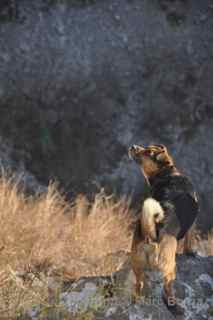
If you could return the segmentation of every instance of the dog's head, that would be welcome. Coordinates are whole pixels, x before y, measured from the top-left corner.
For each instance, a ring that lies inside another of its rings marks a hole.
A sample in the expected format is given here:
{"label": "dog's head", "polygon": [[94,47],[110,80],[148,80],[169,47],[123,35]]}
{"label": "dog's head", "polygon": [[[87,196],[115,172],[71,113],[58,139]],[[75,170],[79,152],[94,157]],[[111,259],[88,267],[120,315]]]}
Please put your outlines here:
{"label": "dog's head", "polygon": [[173,166],[174,164],[172,157],[169,154],[166,147],[165,146],[160,144],[161,145],[150,145],[147,147],[136,145],[131,146],[129,149],[129,157],[134,160],[137,164],[139,164],[142,169],[144,174],[148,179],[154,176],[164,168]]}

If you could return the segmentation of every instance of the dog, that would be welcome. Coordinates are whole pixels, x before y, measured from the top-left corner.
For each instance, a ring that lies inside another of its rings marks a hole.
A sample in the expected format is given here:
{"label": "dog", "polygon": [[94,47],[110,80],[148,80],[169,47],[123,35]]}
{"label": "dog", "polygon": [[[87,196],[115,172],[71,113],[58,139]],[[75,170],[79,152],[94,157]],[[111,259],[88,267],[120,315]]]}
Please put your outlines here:
{"label": "dog", "polygon": [[136,225],[132,243],[131,254],[131,266],[136,278],[136,282],[133,294],[133,301],[136,301],[140,295],[144,280],[144,270],[148,268],[151,269],[158,269],[163,274],[163,299],[169,309],[177,311],[178,307],[173,291],[172,285],[176,277],[176,261],[177,241],[185,237],[184,248],[184,253],[191,253],[191,248],[189,248],[189,240],[190,236],[187,235],[196,218],[199,211],[198,199],[193,186],[189,178],[184,175],[177,169],[173,160],[167,149],[164,145],[150,145],[147,147],[134,145],[129,148],[129,157],[135,161],[140,167],[147,183],[150,187],[151,191],[151,196],[144,201],[140,215]]}

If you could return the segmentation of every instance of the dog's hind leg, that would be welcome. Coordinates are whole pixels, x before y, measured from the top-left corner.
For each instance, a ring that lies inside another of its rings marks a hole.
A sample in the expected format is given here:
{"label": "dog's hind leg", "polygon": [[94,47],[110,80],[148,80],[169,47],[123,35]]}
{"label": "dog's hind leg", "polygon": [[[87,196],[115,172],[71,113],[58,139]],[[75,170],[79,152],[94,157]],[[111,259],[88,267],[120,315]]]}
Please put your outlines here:
{"label": "dog's hind leg", "polygon": [[164,234],[160,242],[159,263],[159,268],[161,271],[163,275],[164,283],[164,296],[168,301],[174,299],[174,296],[172,288],[172,282],[175,280],[176,276],[176,259],[177,241],[175,237],[171,235],[167,234]]}
{"label": "dog's hind leg", "polygon": [[195,229],[194,224],[187,232],[184,238],[183,249],[183,253],[189,256],[196,257],[197,255],[196,251],[193,248],[193,237],[194,227]]}
{"label": "dog's hind leg", "polygon": [[168,274],[164,277],[164,285],[163,300],[169,310],[172,314],[176,316],[181,315],[181,316],[184,315],[184,310],[177,302],[173,292],[173,281],[175,280],[176,276],[175,269],[172,273]]}
{"label": "dog's hind leg", "polygon": [[183,253],[189,255],[192,251],[192,240],[191,236],[192,238],[191,230],[189,230],[186,234],[184,238],[183,251]]}
{"label": "dog's hind leg", "polygon": [[176,305],[176,300],[173,291],[173,281],[174,281],[176,277],[175,270],[169,274],[165,275],[164,278],[164,287],[163,298],[165,302],[168,307],[171,307]]}
{"label": "dog's hind leg", "polygon": [[159,264],[159,268],[161,271],[163,275],[164,285],[163,299],[166,305],[171,312],[175,314],[183,314],[183,309],[177,304],[173,290],[173,283],[176,277],[176,259],[177,241],[175,237],[171,235],[167,234],[164,234],[160,242]]}

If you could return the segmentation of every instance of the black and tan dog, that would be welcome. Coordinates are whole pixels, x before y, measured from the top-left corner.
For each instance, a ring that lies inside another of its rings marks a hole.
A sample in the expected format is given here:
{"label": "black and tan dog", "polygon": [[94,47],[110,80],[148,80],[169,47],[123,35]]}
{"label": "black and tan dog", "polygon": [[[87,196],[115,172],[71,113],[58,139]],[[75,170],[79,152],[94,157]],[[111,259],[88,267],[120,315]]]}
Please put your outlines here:
{"label": "black and tan dog", "polygon": [[161,145],[151,145],[147,147],[133,145],[129,150],[129,155],[141,168],[145,178],[151,189],[151,197],[144,201],[140,218],[138,221],[133,239],[131,257],[132,268],[136,278],[136,283],[135,290],[133,294],[135,299],[139,296],[143,283],[143,271],[147,268],[156,268],[162,272],[164,281],[164,292],[163,297],[168,307],[173,306],[173,311],[177,306],[173,292],[172,284],[176,277],[176,259],[177,241],[186,236],[185,247],[184,245],[185,252],[189,252],[187,235],[198,213],[198,200],[192,184],[188,178],[179,172],[174,163],[165,146]]}

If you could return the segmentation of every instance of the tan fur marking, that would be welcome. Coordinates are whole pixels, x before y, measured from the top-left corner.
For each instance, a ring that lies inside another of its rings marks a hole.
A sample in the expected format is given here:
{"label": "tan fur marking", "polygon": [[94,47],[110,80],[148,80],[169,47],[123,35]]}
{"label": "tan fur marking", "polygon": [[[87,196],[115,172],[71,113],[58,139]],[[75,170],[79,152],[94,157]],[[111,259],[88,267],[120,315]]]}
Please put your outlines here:
{"label": "tan fur marking", "polygon": [[152,177],[152,176],[156,175],[159,170],[158,166],[153,160],[146,156],[144,156],[143,161],[143,165],[142,165],[144,173],[147,177],[148,178]]}
{"label": "tan fur marking", "polygon": [[[144,174],[148,179],[155,176],[157,174],[162,170],[162,167],[167,167],[174,165],[174,162],[172,158],[169,154],[165,146],[159,147],[150,145],[144,152],[143,157],[142,171],[143,169]],[[155,154],[156,155],[156,159],[162,163],[161,167],[151,156],[151,154]]]}

